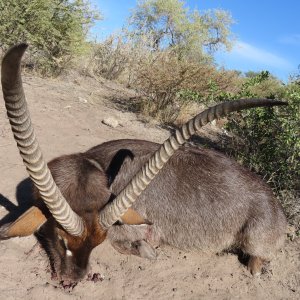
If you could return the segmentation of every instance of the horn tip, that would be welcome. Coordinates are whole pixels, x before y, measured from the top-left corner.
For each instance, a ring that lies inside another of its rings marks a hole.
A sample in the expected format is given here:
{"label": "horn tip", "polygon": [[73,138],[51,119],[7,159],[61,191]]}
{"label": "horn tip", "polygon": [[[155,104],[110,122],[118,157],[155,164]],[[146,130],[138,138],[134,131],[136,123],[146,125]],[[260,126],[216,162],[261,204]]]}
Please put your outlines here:
{"label": "horn tip", "polygon": [[28,47],[28,44],[26,43],[21,43],[16,45],[15,45],[9,48],[3,58],[3,62],[9,61],[13,59],[19,58],[19,59],[21,58]]}
{"label": "horn tip", "polygon": [[15,45],[10,48],[9,49],[4,56],[2,62],[2,71],[7,71],[8,68],[12,68],[17,65],[19,65],[21,59],[28,46],[29,45],[25,43],[22,43]]}
{"label": "horn tip", "polygon": [[0,240],[5,240],[9,238],[9,234],[8,233],[9,227],[11,224],[12,223],[9,223],[5,224],[1,226],[0,227]]}
{"label": "horn tip", "polygon": [[284,99],[282,100],[278,100],[274,99],[276,100],[270,99],[265,99],[268,101],[268,105],[273,106],[286,106],[290,104],[285,100]]}
{"label": "horn tip", "polygon": [[3,89],[9,90],[10,89],[14,87],[17,79],[20,75],[20,71],[21,59],[24,53],[28,46],[26,43],[22,43],[11,47],[6,53],[3,58],[2,62],[1,73],[1,80]]}
{"label": "horn tip", "polygon": [[289,105],[289,103],[285,100],[276,100],[275,103],[276,101],[276,105],[285,106]]}

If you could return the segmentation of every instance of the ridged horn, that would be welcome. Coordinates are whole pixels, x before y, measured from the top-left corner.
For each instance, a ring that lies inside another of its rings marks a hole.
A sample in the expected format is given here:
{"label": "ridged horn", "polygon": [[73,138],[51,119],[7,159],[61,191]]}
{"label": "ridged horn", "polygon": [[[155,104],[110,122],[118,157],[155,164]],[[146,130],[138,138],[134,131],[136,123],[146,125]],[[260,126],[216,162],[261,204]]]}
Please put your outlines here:
{"label": "ridged horn", "polygon": [[61,193],[57,186],[43,157],[42,153],[35,135],[27,105],[22,83],[21,74],[21,59],[27,47],[27,44],[19,44],[9,49],[4,57],[2,62],[1,75],[2,87],[7,113],[16,142],[25,165],[30,177],[38,189],[41,196],[51,213],[58,223],[70,234],[74,236],[81,236],[85,228],[82,220],[72,209]]}
{"label": "ridged horn", "polygon": [[230,101],[222,103],[207,109],[196,116],[184,125],[162,144],[149,160],[133,178],[114,200],[106,205],[99,215],[99,219],[100,225],[104,228],[108,228],[116,222],[136,200],[141,193],[150,183],[178,148],[184,143],[197,131],[209,122],[227,115],[232,112],[250,108],[266,106],[282,105],[286,105],[285,102],[267,99],[243,99],[235,101]]}

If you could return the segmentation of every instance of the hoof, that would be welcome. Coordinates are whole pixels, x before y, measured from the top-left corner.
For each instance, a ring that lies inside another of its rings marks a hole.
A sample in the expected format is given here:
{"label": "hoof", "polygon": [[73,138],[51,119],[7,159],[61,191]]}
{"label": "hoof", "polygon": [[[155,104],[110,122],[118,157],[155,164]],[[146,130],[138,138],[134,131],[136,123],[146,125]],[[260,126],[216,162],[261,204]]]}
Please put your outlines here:
{"label": "hoof", "polygon": [[248,269],[253,276],[257,276],[256,277],[261,275],[263,266],[264,264],[264,260],[258,257],[252,256],[251,255],[248,264]]}

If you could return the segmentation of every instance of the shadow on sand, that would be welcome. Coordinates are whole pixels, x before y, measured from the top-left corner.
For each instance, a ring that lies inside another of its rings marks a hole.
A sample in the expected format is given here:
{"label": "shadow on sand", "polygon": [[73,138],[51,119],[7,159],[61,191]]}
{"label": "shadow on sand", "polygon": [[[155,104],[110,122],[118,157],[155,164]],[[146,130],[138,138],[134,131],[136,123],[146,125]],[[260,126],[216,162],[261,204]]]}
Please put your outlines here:
{"label": "shadow on sand", "polygon": [[0,206],[4,207],[8,212],[8,214],[1,219],[0,222],[0,226],[2,226],[15,220],[29,208],[33,205],[32,188],[32,183],[30,179],[31,178],[26,178],[19,183],[16,189],[16,192],[17,206],[8,199],[1,194],[0,195]]}

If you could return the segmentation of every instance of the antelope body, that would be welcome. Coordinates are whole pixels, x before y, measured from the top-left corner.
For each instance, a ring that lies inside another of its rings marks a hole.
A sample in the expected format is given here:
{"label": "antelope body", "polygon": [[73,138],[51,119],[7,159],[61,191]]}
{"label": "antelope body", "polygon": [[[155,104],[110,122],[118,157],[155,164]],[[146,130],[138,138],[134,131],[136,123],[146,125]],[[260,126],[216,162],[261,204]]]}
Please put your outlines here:
{"label": "antelope body", "polygon": [[273,196],[271,190],[259,177],[240,166],[234,161],[215,151],[190,145],[179,148],[193,133],[208,122],[229,112],[251,107],[280,105],[285,103],[266,99],[249,99],[221,104],[198,115],[162,145],[146,141],[136,140],[121,140],[106,142],[83,153],[68,155],[55,159],[48,164],[49,170],[44,162],[30,122],[22,87],[20,73],[20,60],[27,45],[21,44],[10,49],[3,60],[2,67],[2,86],[8,114],[16,140],[27,169],[35,185],[36,205],[14,222],[3,227],[0,231],[0,237],[5,238],[28,235],[36,231],[44,237],[55,271],[61,280],[68,278],[76,280],[85,275],[91,250],[108,238],[115,249],[122,253],[133,254],[152,259],[156,256],[155,247],[163,243],[186,249],[198,249],[218,252],[235,245],[250,256],[248,266],[253,275],[260,272],[264,261],[271,259],[276,250],[282,246],[286,224],[286,220],[280,204]]}

